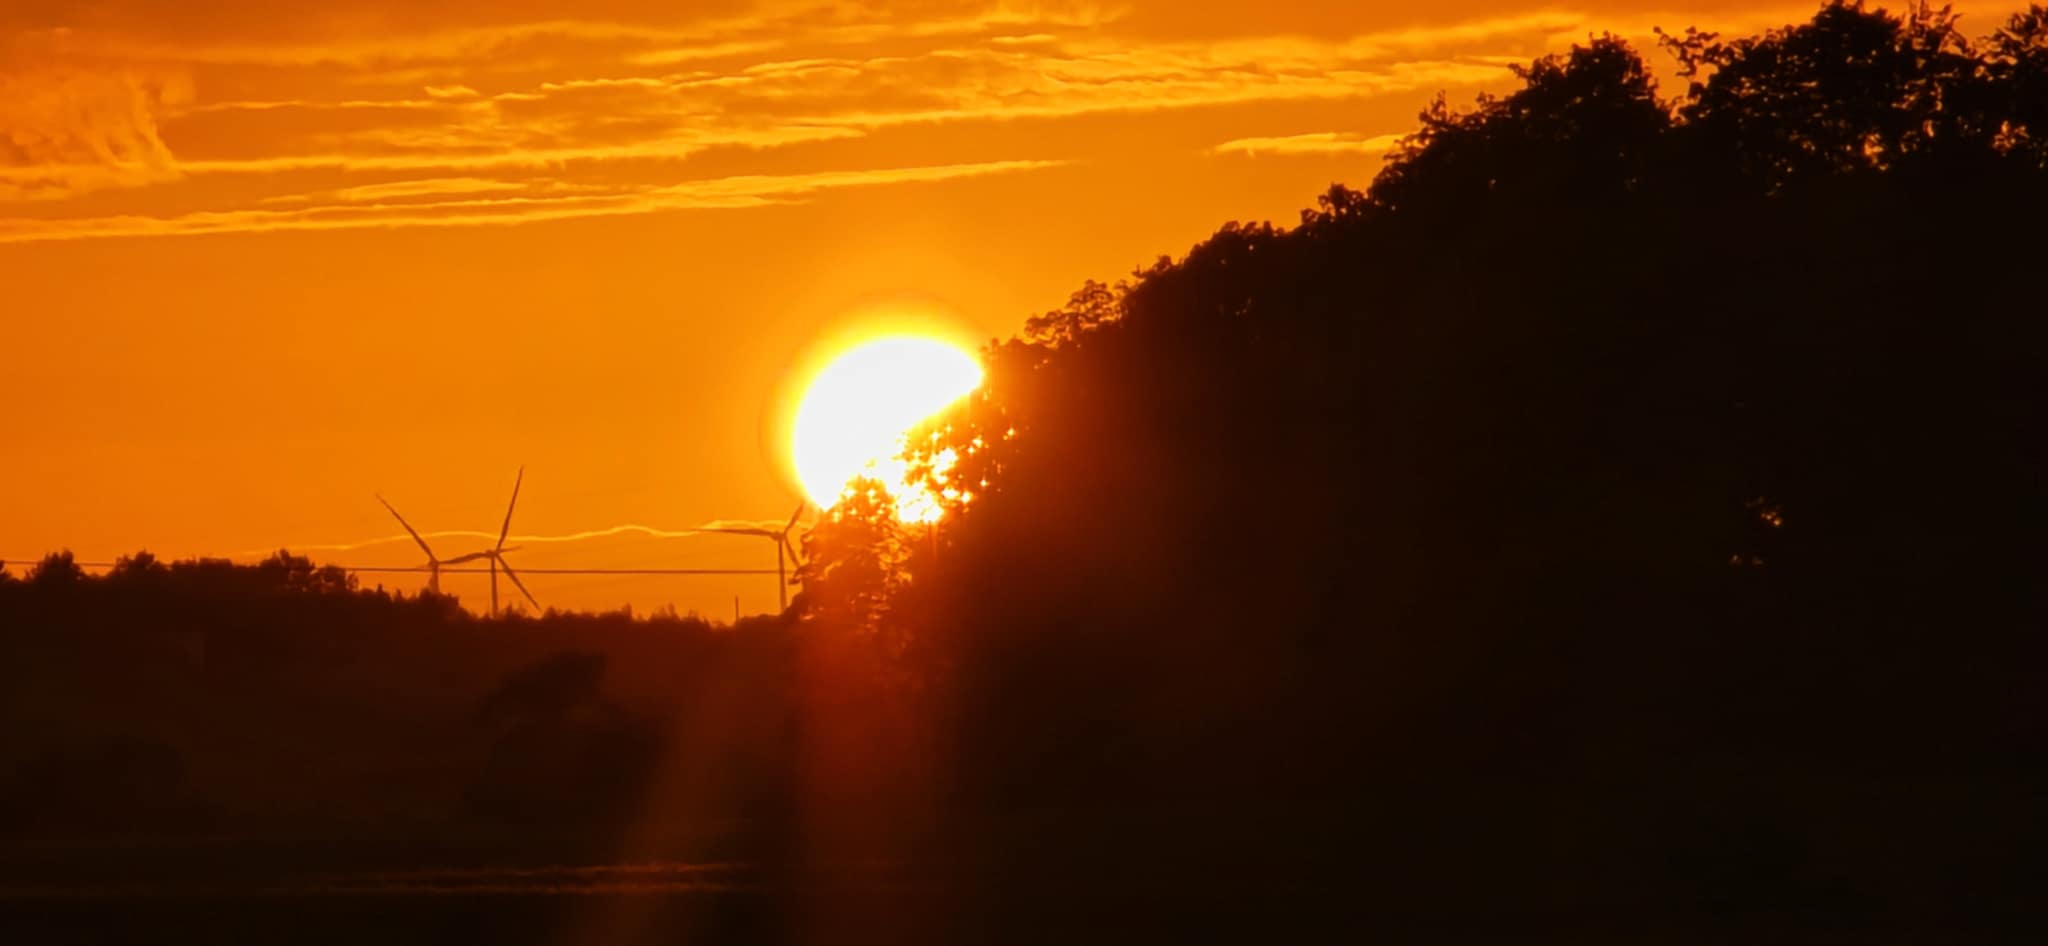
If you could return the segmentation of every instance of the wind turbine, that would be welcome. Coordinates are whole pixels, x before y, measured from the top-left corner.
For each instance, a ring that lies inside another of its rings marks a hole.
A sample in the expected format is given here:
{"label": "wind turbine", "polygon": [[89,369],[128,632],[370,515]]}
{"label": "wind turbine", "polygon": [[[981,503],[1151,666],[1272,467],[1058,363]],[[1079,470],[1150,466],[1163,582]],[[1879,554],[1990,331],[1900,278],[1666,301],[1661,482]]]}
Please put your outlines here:
{"label": "wind turbine", "polygon": [[788,611],[787,590],[788,584],[786,570],[788,560],[799,558],[789,537],[802,513],[808,505],[808,501],[801,501],[780,531],[753,527],[740,528],[718,527],[705,528],[699,531],[739,535],[747,535],[767,538],[775,543],[777,554],[778,596],[781,611]]}
{"label": "wind turbine", "polygon": [[503,557],[503,553],[518,550],[518,547],[506,548],[505,543],[509,534],[510,524],[523,478],[523,466],[521,465],[497,542],[492,548],[459,556],[444,563],[451,565],[486,559],[490,564],[491,586],[491,616],[495,617],[498,612],[498,596],[497,575],[500,567],[519,590],[536,609],[540,607],[537,601]]}
{"label": "wind turbine", "polygon": [[[439,595],[439,578],[442,565],[449,564],[438,559],[433,551],[423,538],[398,512],[391,504],[380,495],[375,495],[379,502],[396,518],[427,556],[427,568],[429,573],[428,590]],[[464,557],[455,561],[466,561],[469,557]]]}

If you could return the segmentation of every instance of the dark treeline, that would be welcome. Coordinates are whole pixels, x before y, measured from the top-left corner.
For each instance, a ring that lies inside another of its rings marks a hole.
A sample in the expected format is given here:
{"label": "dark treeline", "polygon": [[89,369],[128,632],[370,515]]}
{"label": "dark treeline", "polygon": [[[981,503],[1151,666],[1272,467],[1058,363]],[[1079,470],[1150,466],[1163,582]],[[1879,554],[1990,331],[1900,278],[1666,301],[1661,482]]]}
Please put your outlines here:
{"label": "dark treeline", "polygon": [[[2048,646],[2044,646],[2044,211],[2048,211],[2048,13],[2038,7],[1973,40],[1940,10],[1898,16],[1837,2],[1806,23],[1754,37],[1666,36],[1688,87],[1664,98],[1636,49],[1607,37],[1519,70],[1521,89],[1458,110],[1440,102],[1363,192],[1334,186],[1296,226],[1236,225],[1115,285],[1092,283],[988,352],[989,383],[933,428],[932,477],[969,494],[935,532],[893,524],[875,496],[855,496],[812,533],[793,614],[736,629],[580,615],[482,622],[440,598],[392,599],[290,558],[249,569],[150,566],[85,580],[49,563],[0,589],[7,673],[10,830],[47,828],[38,800],[61,791],[92,821],[86,783],[169,784],[160,807],[226,826],[264,813],[586,832],[622,849],[713,823],[794,864],[879,854],[948,865],[922,912],[1025,939],[1341,923],[1412,939],[1694,940],[1973,927],[1985,937],[2027,921],[2028,869],[2048,839]],[[205,660],[151,656],[180,636],[204,630]],[[120,750],[80,754],[85,728]]]}
{"label": "dark treeline", "polygon": [[[2020,764],[2042,732],[2038,655],[2048,324],[2040,311],[2048,150],[2048,16],[2036,9],[1984,43],[1968,44],[1939,12],[1900,18],[1833,4],[1808,24],[1751,39],[1677,38],[1668,47],[1697,73],[1676,103],[1661,100],[1636,52],[1607,38],[1519,71],[1525,88],[1460,113],[1439,105],[1364,193],[1334,188],[1293,229],[1239,224],[1115,287],[1092,284],[991,352],[992,382],[942,430],[956,485],[990,483],[948,526],[935,563],[907,544],[918,579],[884,623],[953,665],[969,702],[1084,665],[1109,678],[1044,697],[1043,713],[990,706],[992,725],[1051,726],[1064,712],[1120,718],[1149,702],[1160,731],[1133,737],[1155,749],[1205,715],[1237,734],[1275,765],[1183,775],[1128,754],[1132,778],[1200,787],[1245,777],[1257,793],[1294,774],[1305,788],[1398,751],[1477,768],[1555,767],[1560,752],[1663,754],[1670,739],[1703,750],[1894,760],[1902,766]],[[1170,755],[1199,769],[1220,757],[1207,736]]]}
{"label": "dark treeline", "polygon": [[89,575],[61,552],[16,576],[0,570],[0,705],[6,737],[0,748],[0,837],[59,838],[108,834],[249,836],[262,834],[409,837],[518,828],[544,836],[616,826],[639,816],[642,794],[658,779],[691,786],[693,796],[669,815],[734,817],[786,795],[793,652],[782,621],[764,619],[716,628],[692,616],[562,613],[488,620],[469,615],[453,597],[364,591],[345,573],[283,552],[253,566],[206,560],[165,563],[145,553],[122,559],[106,575]]}
{"label": "dark treeline", "polygon": [[2048,13],[2038,7],[1973,40],[1942,10],[1887,13],[1832,3],[1807,23],[1749,38],[1667,35],[1688,87],[1663,99],[1638,51],[1607,37],[1519,70],[1522,88],[1461,111],[1438,103],[1364,192],[1333,187],[1294,228],[1239,224],[1116,285],[1090,284],[989,352],[990,383],[937,428],[949,485],[977,493],[938,534],[899,536],[912,581],[872,618],[944,696],[959,792],[971,798],[1298,812],[1292,851],[1381,892],[1373,902],[1461,903],[1532,914],[1654,902],[1676,917],[1694,909],[1963,911],[2022,903],[2025,852],[2044,845],[2048,693],[2043,535],[2048,533],[2048,321],[2041,316],[2048,194]]}

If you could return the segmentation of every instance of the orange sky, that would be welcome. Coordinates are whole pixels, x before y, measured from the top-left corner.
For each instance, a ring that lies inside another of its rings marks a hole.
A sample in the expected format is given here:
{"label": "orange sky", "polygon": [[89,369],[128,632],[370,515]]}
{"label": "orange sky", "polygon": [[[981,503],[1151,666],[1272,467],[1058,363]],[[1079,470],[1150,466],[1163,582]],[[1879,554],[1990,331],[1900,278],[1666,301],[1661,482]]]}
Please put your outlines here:
{"label": "orange sky", "polygon": [[[716,518],[781,519],[797,497],[771,426],[790,373],[819,336],[843,330],[850,313],[898,298],[951,309],[974,336],[1006,335],[1089,277],[1113,278],[1162,253],[1179,253],[1227,219],[1290,219],[1333,179],[1363,186],[1386,144],[1440,88],[1458,102],[1507,82],[1505,67],[1604,28],[1630,35],[1691,24],[1737,32],[1805,17],[1814,4],[1605,0],[1578,8],[1464,0],[1434,4],[1171,2],[815,4],[629,0],[269,1],[9,0],[0,7],[0,351],[10,405],[0,423],[0,555],[27,556],[64,546],[94,560],[145,547],[167,557],[356,543],[397,533],[371,494],[380,489],[424,531],[494,528],[517,465],[528,467],[516,534],[560,535],[632,523],[673,531]],[[587,607],[676,605],[718,616],[773,607],[772,579],[533,577],[543,603]],[[529,545],[514,563],[555,566],[773,567],[772,552],[755,539],[626,537]],[[314,553],[349,564],[415,564],[409,544]],[[450,578],[448,588],[481,603],[480,579]],[[470,550],[475,539],[446,538],[443,556]]]}

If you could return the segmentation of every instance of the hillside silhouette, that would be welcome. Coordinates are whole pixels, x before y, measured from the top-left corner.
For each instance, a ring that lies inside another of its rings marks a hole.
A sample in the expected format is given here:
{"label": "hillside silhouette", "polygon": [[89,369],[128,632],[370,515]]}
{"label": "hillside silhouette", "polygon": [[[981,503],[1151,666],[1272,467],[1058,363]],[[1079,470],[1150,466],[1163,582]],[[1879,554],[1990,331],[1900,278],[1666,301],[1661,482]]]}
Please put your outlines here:
{"label": "hillside silhouette", "polygon": [[[735,627],[613,614],[478,620],[442,596],[393,597],[286,554],[254,567],[132,559],[96,578],[57,555],[0,583],[8,744],[0,828],[17,837],[365,836],[475,850],[746,859],[771,873],[764,910],[702,920],[738,938],[951,942],[1337,938],[1418,942],[2026,939],[2048,827],[2048,654],[2041,537],[2048,534],[2048,331],[2040,308],[2048,199],[2048,10],[2037,6],[1974,39],[1943,9],[1886,12],[1838,1],[1805,23],[1747,38],[1671,33],[1651,52],[1605,36],[1517,70],[1521,88],[1462,107],[1439,100],[1363,191],[1334,186],[1294,225],[1236,224],[1115,284],[1092,282],[986,351],[986,385],[914,438],[928,478],[963,495],[936,529],[893,522],[884,496],[861,487],[806,538],[801,590],[788,614]],[[821,899],[793,891],[856,862],[900,885]],[[1659,90],[1643,55],[1674,56],[1686,88]]]}

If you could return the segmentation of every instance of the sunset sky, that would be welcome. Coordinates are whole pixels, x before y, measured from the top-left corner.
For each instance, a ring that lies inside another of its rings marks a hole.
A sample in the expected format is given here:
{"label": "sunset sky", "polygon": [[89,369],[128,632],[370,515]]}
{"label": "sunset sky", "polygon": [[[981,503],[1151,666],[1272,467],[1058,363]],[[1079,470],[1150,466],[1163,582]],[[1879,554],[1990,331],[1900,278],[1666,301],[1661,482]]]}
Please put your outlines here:
{"label": "sunset sky", "polygon": [[[1457,102],[1510,83],[1506,67],[1604,29],[1643,38],[1653,25],[1744,31],[1806,18],[1814,3],[1548,6],[1493,0],[1439,2],[817,3],[484,0],[227,0],[10,0],[0,8],[0,349],[8,399],[0,475],[0,556],[34,556],[64,546],[93,561],[145,547],[163,556],[248,553],[284,545],[345,564],[416,564],[409,543],[361,543],[398,534],[371,494],[382,491],[424,531],[495,529],[516,468],[527,466],[516,536],[562,536],[629,524],[674,531],[714,519],[783,519],[798,498],[781,438],[793,386],[819,351],[895,308],[945,314],[968,339],[1008,334],[1088,278],[1114,278],[1162,253],[1179,254],[1227,219],[1291,219],[1333,180],[1365,185],[1384,151],[1440,89]],[[529,582],[544,603],[582,607],[675,605],[719,616],[773,608],[771,579],[539,577]],[[767,543],[737,538],[657,539],[634,534],[526,545],[512,560],[538,566],[774,567]],[[468,577],[447,585],[478,605],[484,584]],[[451,536],[437,546],[445,558],[481,543]],[[415,588],[410,576],[370,576],[365,583]]]}

